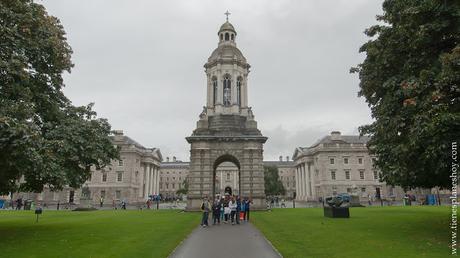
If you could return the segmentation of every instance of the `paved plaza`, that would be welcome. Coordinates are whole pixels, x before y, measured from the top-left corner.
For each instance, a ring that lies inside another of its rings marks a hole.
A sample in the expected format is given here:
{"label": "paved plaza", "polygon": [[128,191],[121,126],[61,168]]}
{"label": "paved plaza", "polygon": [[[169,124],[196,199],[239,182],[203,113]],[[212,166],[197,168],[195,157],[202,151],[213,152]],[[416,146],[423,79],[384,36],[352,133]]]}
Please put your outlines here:
{"label": "paved plaza", "polygon": [[252,258],[256,257],[261,258],[280,258],[281,256],[265,238],[261,232],[259,231],[250,223],[243,222],[239,225],[223,224],[203,228],[199,226],[183,241],[169,257],[172,258],[212,258],[216,257],[223,258]]}

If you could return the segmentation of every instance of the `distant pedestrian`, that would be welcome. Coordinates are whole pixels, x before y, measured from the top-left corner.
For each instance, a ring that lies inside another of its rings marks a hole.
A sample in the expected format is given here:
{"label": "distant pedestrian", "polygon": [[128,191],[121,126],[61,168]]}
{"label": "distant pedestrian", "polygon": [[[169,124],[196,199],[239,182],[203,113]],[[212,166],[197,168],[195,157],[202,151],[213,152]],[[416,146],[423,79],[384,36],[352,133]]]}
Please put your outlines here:
{"label": "distant pedestrian", "polygon": [[101,195],[100,200],[100,207],[102,208],[104,203],[104,199]]}
{"label": "distant pedestrian", "polygon": [[113,199],[112,203],[113,209],[115,209],[116,211],[117,208],[115,199]]}
{"label": "distant pedestrian", "polygon": [[57,210],[61,209],[60,208],[60,201],[58,199],[57,206]]}
{"label": "distant pedestrian", "polygon": [[242,205],[241,200],[239,196],[237,196],[236,201],[236,224],[240,224],[240,217],[241,207]]}
{"label": "distant pedestrian", "polygon": [[149,200],[151,199],[147,200],[146,205],[147,205],[147,209],[150,209],[151,204],[151,200]]}
{"label": "distant pedestrian", "polygon": [[211,209],[211,204],[209,202],[207,197],[205,197],[201,205],[201,209],[203,213],[201,222],[201,226],[206,227],[208,226],[208,221],[209,213]]}
{"label": "distant pedestrian", "polygon": [[233,226],[235,223],[235,217],[237,210],[237,205],[236,201],[234,197],[232,197],[229,203],[229,207],[231,211],[230,215],[231,219],[231,222]]}
{"label": "distant pedestrian", "polygon": [[250,200],[246,198],[246,200],[244,202],[245,210],[244,219],[245,221],[249,221],[250,206],[251,202]]}
{"label": "distant pedestrian", "polygon": [[126,210],[126,202],[123,198],[121,205],[123,207],[120,207],[124,210]]}
{"label": "distant pedestrian", "polygon": [[213,217],[213,225],[220,224],[220,222],[221,214],[220,216],[221,208],[222,204],[220,203],[219,199],[216,199],[212,207]]}

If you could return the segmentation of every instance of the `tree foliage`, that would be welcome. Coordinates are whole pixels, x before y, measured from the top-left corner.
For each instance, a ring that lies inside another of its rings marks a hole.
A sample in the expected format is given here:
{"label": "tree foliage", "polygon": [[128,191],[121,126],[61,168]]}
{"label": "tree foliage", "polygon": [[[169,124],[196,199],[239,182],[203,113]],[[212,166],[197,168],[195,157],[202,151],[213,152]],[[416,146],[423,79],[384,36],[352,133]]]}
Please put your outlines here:
{"label": "tree foliage", "polygon": [[364,33],[372,38],[359,49],[367,54],[364,62],[350,71],[359,73],[360,81],[359,96],[365,97],[375,120],[372,124],[360,127],[360,133],[372,136],[369,145],[370,151],[377,156],[376,165],[381,171],[381,179],[390,184],[399,185],[406,188],[439,186],[446,187],[450,184],[451,148],[452,142],[460,139],[460,101],[460,2],[452,0],[386,0],[383,4],[383,15],[376,17],[381,23],[368,28]]}
{"label": "tree foliage", "polygon": [[[182,185],[178,186],[180,187],[176,192],[176,194],[181,195],[179,194],[184,194],[184,195],[188,193],[188,187],[189,189],[187,177],[185,180],[184,178]],[[183,184],[183,188],[182,186]]]}
{"label": "tree foliage", "polygon": [[92,108],[92,104],[76,108],[62,92],[64,85],[62,75],[65,71],[70,72],[73,65],[71,59],[72,50],[66,41],[64,29],[57,18],[48,15],[44,7],[29,0],[0,0],[0,194],[21,190],[40,192],[45,184],[54,189],[60,189],[64,186],[78,187],[89,178],[90,167],[102,167],[109,163],[111,159],[118,157],[118,151],[113,145],[109,136],[111,128],[107,120],[98,118]]}
{"label": "tree foliage", "polygon": [[265,194],[268,196],[280,195],[284,195],[286,191],[282,183],[279,179],[279,177],[278,168],[274,166],[264,166],[264,172],[265,190]]}

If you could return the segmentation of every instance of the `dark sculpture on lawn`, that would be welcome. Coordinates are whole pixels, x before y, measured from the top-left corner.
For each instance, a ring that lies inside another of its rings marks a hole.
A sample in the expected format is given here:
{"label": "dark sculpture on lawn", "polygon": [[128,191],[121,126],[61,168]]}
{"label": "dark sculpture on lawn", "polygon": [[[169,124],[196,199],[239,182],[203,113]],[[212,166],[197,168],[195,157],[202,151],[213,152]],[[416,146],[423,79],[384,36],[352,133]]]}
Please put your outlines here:
{"label": "dark sculpture on lawn", "polygon": [[336,208],[340,207],[343,203],[343,202],[342,198],[335,196],[331,197],[327,197],[326,199],[326,203],[331,207],[335,207]]}
{"label": "dark sculpture on lawn", "polygon": [[324,215],[325,217],[336,218],[349,218],[349,207],[341,207],[341,206],[344,202],[342,197],[338,196],[331,196],[333,197],[328,197],[324,200],[328,205],[329,206],[324,206]]}

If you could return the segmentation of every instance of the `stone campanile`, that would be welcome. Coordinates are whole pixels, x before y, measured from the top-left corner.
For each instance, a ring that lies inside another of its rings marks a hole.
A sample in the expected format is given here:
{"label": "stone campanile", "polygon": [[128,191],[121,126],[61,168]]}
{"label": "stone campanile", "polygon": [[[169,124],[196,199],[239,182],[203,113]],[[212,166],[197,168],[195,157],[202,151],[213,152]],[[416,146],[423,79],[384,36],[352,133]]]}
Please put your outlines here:
{"label": "stone campanile", "polygon": [[207,94],[206,105],[199,117],[196,130],[186,139],[191,145],[189,184],[187,210],[196,210],[200,209],[202,198],[207,197],[211,199],[216,196],[215,186],[216,182],[216,169],[222,162],[231,162],[238,168],[239,178],[239,193],[242,198],[246,197],[252,199],[254,209],[266,209],[264,189],[263,146],[267,139],[258,129],[252,110],[248,105],[248,76],[250,66],[241,51],[237,48],[236,41],[237,33],[234,27],[228,20],[227,12],[227,20],[220,28],[218,32],[218,46],[213,52],[204,66],[207,79]]}

